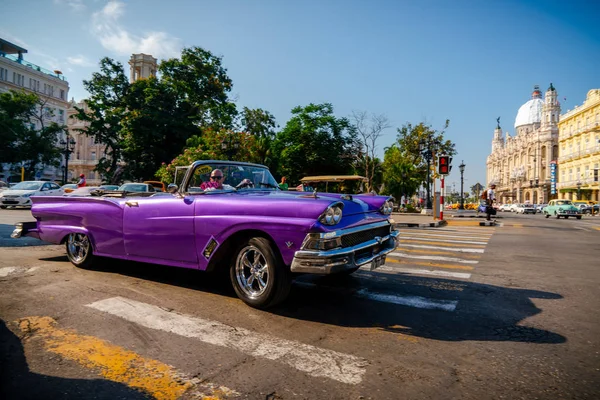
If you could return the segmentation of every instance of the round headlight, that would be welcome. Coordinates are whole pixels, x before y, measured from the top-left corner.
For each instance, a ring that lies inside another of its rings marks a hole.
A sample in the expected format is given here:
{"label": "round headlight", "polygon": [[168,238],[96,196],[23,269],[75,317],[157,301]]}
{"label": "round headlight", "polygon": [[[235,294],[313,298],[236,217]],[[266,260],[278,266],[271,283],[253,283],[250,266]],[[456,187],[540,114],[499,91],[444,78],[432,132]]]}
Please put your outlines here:
{"label": "round headlight", "polygon": [[335,206],[329,206],[325,211],[319,219],[323,224],[330,225],[334,225],[340,222],[340,221],[342,217],[342,211],[341,207]]}
{"label": "round headlight", "polygon": [[390,200],[386,200],[380,209],[380,212],[386,215],[388,215],[392,213],[393,209],[393,202]]}

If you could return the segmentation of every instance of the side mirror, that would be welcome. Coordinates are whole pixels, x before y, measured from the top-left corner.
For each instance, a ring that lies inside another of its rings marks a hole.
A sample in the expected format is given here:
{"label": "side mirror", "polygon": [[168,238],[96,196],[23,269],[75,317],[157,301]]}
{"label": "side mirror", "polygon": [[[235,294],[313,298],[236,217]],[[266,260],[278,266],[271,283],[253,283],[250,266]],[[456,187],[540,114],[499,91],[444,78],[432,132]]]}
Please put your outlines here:
{"label": "side mirror", "polygon": [[176,193],[178,190],[178,185],[171,183],[173,184],[169,184],[167,188],[167,192],[172,193]]}

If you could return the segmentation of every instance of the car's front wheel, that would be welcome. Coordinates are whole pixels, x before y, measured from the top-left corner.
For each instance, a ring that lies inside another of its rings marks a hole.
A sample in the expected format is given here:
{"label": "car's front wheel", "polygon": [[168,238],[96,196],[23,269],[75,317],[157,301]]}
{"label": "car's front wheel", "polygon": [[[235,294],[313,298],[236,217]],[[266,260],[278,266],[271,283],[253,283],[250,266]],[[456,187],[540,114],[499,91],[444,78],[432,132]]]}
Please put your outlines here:
{"label": "car's front wheel", "polygon": [[8,207],[3,205],[1,207],[0,205],[0,209],[5,209]]}
{"label": "car's front wheel", "polygon": [[273,306],[283,301],[289,293],[291,285],[291,273],[279,256],[273,249],[268,239],[260,237],[254,237],[240,244],[234,252],[230,269],[230,278],[235,291],[239,298],[252,307],[263,309]]}
{"label": "car's front wheel", "polygon": [[81,233],[72,233],[68,235],[66,242],[66,247],[67,255],[72,264],[81,268],[88,268],[92,267],[96,259],[92,251],[92,247],[88,236]]}

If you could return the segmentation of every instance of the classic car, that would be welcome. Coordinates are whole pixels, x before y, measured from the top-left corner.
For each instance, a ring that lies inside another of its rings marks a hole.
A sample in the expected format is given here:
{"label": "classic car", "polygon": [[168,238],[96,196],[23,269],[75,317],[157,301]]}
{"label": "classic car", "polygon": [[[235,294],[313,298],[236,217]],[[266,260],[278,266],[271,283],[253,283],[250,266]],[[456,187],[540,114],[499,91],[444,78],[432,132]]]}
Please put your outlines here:
{"label": "classic car", "polygon": [[267,308],[284,300],[290,291],[292,275],[296,273],[323,274],[348,274],[367,264],[374,269],[385,263],[386,255],[396,247],[398,235],[390,218],[393,206],[391,197],[282,191],[266,166],[248,163],[220,161],[196,161],[188,168],[180,187],[169,185],[167,193],[114,191],[91,197],[37,197],[33,199],[32,215],[37,221],[16,224],[12,237],[30,236],[55,244],[65,243],[68,258],[76,267],[91,267],[100,256],[211,271],[226,269],[236,293],[248,305],[259,308]]}
{"label": "classic car", "polygon": [[153,185],[146,183],[126,183],[122,185],[116,190],[120,191],[133,192],[156,192],[156,191]]}
{"label": "classic car", "polygon": [[563,199],[556,199],[550,201],[543,211],[546,217],[555,216],[557,219],[563,216],[566,220],[570,217],[575,217],[578,219],[582,219],[582,214],[579,208],[573,205],[571,200]]}
{"label": "classic car", "polygon": [[515,209],[515,213],[528,214],[534,214],[536,213],[536,209],[533,204],[527,203],[521,203],[523,204],[518,204],[516,208]]}
{"label": "classic car", "polygon": [[57,184],[53,182],[39,181],[23,181],[3,191],[0,200],[0,208],[4,209],[8,207],[30,207],[32,204],[32,196],[45,195],[45,196],[50,195],[59,196],[64,193],[63,189]]}
{"label": "classic car", "polygon": [[144,181],[143,183],[147,184],[152,185],[155,190],[156,191],[165,192],[166,190],[165,184],[163,182],[159,181]]}

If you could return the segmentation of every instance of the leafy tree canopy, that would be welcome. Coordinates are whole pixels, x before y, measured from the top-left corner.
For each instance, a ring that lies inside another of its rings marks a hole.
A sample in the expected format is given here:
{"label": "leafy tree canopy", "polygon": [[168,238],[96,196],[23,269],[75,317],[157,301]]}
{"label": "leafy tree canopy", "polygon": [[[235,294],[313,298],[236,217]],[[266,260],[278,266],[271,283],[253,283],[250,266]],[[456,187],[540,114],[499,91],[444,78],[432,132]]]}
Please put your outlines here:
{"label": "leafy tree canopy", "polygon": [[333,107],[330,103],[312,104],[304,107],[298,106],[292,110],[292,117],[281,132],[277,136],[274,146],[274,150],[279,157],[279,172],[288,177],[288,182],[298,182],[303,176],[310,175],[348,174],[352,173],[352,166],[356,155],[353,149],[356,143],[356,135],[347,118],[336,118],[333,113]]}
{"label": "leafy tree canopy", "polygon": [[[224,129],[218,130],[209,129],[203,132],[201,136],[197,136],[188,140],[188,146],[182,153],[174,158],[170,163],[163,163],[155,175],[163,182],[172,184],[177,166],[190,166],[194,161],[201,160],[225,160],[230,159],[254,162],[258,162],[258,154],[257,137],[244,132],[236,132]],[[224,148],[222,143],[231,143],[236,145],[229,148]],[[194,147],[190,146],[193,142]]]}
{"label": "leafy tree canopy", "polygon": [[0,154],[0,163],[7,163],[11,164],[23,162],[26,180],[33,178],[37,169],[40,169],[47,165],[58,166],[61,154],[61,150],[57,146],[58,136],[66,127],[51,120],[54,115],[53,110],[44,99],[39,97],[35,94],[12,90],[0,95],[0,138],[3,148]]}

